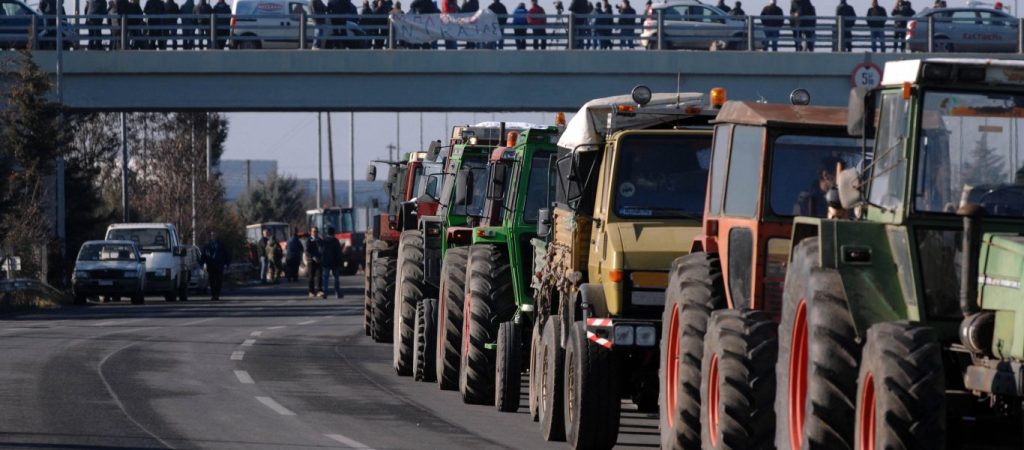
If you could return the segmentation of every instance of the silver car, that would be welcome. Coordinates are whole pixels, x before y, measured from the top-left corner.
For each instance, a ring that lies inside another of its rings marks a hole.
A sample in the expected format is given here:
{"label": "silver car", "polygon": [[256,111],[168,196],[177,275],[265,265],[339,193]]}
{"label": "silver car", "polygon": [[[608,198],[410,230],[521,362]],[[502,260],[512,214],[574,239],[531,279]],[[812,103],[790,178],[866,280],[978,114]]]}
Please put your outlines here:
{"label": "silver car", "polygon": [[980,53],[1017,52],[1017,19],[1001,10],[985,8],[966,8],[947,8],[927,9],[915,15],[907,24],[906,40],[911,51],[924,52],[928,50],[929,17],[934,17],[933,51],[942,52],[976,52]]}
{"label": "silver car", "polygon": [[75,304],[85,304],[89,297],[105,297],[109,299],[130,298],[132,304],[142,304],[145,284],[145,260],[134,242],[125,240],[106,240],[102,241],[88,241],[83,244],[78,255],[72,279],[72,286]]}
{"label": "silver car", "polygon": [[[746,20],[741,16],[732,16],[713,6],[704,4],[696,0],[673,0],[651,6],[649,16],[645,19],[640,43],[648,49],[658,49],[657,24],[657,15],[661,12],[663,22],[662,27],[664,33],[662,49],[729,50],[745,50],[747,46]],[[756,50],[764,39],[763,30],[754,29],[754,49]]]}

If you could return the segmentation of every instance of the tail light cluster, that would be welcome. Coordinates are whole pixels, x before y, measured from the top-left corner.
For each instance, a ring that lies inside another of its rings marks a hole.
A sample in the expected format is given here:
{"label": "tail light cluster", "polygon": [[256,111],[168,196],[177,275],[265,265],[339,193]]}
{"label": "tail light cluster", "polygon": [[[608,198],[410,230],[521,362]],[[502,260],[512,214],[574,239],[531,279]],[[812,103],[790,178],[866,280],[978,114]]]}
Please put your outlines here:
{"label": "tail light cluster", "polygon": [[907,23],[906,39],[907,38],[908,39],[912,38],[917,27],[917,22],[916,20],[912,20]]}

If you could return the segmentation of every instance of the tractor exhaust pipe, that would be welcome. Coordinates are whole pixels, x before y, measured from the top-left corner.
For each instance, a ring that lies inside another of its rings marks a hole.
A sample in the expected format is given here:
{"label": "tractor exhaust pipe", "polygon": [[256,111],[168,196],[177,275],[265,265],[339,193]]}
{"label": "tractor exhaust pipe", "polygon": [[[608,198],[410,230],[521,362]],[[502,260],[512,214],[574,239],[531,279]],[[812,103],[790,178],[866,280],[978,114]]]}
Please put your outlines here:
{"label": "tractor exhaust pipe", "polygon": [[967,317],[980,311],[977,299],[977,295],[979,264],[978,260],[980,247],[979,218],[984,212],[983,208],[976,204],[966,204],[958,209],[957,214],[963,217],[963,227],[962,250],[963,259],[961,269],[960,306],[963,316]]}

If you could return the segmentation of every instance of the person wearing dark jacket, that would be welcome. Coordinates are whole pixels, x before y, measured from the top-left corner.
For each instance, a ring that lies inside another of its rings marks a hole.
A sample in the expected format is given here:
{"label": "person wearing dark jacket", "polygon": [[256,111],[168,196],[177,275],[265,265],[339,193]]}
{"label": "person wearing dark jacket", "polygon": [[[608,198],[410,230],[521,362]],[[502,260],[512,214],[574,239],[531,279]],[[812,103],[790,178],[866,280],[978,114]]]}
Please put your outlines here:
{"label": "person wearing dark jacket", "polygon": [[174,0],[166,0],[165,5],[165,14],[168,16],[165,20],[165,25],[169,26],[170,30],[165,30],[165,35],[168,36],[168,47],[175,50],[178,48],[177,42],[178,30],[178,16],[180,13],[180,8]]}
{"label": "person wearing dark jacket", "polygon": [[210,288],[211,300],[219,300],[222,288],[224,268],[230,264],[231,260],[231,256],[230,249],[221,241],[217,237],[215,231],[209,231],[209,238],[202,251],[202,262],[205,266],[208,274]]}
{"label": "person wearing dark jacket", "polygon": [[298,235],[297,228],[293,233],[292,237],[286,242],[285,256],[286,276],[286,280],[292,282],[298,281],[298,273],[304,251],[302,242]]}
{"label": "person wearing dark jacket", "polygon": [[321,298],[326,298],[326,291],[329,285],[330,279],[333,275],[335,295],[339,299],[343,297],[340,286],[341,267],[343,262],[342,257],[342,250],[341,243],[335,237],[335,228],[329,227],[327,231],[327,235],[322,241],[322,268],[323,276]]}
{"label": "person wearing dark jacket", "polygon": [[[848,4],[846,0],[840,0],[840,2],[836,9],[835,16],[842,18],[843,32],[843,42],[842,51],[848,52],[852,51],[852,31],[856,21],[856,14],[854,8]],[[837,45],[833,45],[833,49],[837,49]]]}
{"label": "person wearing dark jacket", "polygon": [[122,26],[127,26],[123,17],[127,13],[128,7],[128,0],[111,0],[108,11],[109,16],[108,23],[111,28],[111,36],[114,40],[111,44],[110,49],[118,48],[123,50],[129,48],[128,42],[120,43],[121,30]]}
{"label": "person wearing dark jacket", "polygon": [[635,44],[635,31],[637,23],[636,11],[631,6],[628,0],[622,0],[622,4],[618,7],[619,15],[617,19],[617,24],[619,28],[619,33],[621,37],[620,48],[634,48]]}
{"label": "person wearing dark jacket", "polygon": [[725,0],[718,0],[718,3],[714,6],[721,10],[727,14],[731,11],[731,8],[727,5],[725,4]]}
{"label": "person wearing dark jacket", "polygon": [[325,299],[323,292],[323,271],[322,258],[323,240],[319,235],[318,228],[314,226],[310,230],[310,235],[306,243],[305,252],[307,271],[309,281],[308,290],[308,294],[311,299],[323,295]]}
{"label": "person wearing dark jacket", "polygon": [[[42,0],[38,7],[41,14],[45,17],[46,35],[49,40],[40,43],[39,47],[46,49],[55,49],[57,34],[57,22],[56,18],[57,12],[57,0]],[[62,4],[61,9],[61,15],[66,18],[66,13]]]}
{"label": "person wearing dark jacket", "polygon": [[224,0],[218,0],[216,4],[213,7],[213,12],[215,15],[217,39],[216,40],[216,49],[221,49],[225,48],[225,44],[230,32],[229,26],[232,13],[229,4],[228,6]]}
{"label": "person wearing dark jacket", "polygon": [[209,5],[208,0],[199,0],[199,3],[195,7],[195,15],[197,18],[196,22],[198,27],[198,35],[202,37],[196,41],[198,49],[211,48],[215,45],[211,40],[210,32],[211,28],[210,21],[210,16],[213,12],[213,8]]}
{"label": "person wearing dark jacket", "polygon": [[871,39],[871,48],[872,52],[876,52],[879,48],[883,54],[886,46],[884,30],[887,18],[887,14],[885,9],[878,5],[878,0],[872,0],[871,6],[867,13]]}
{"label": "person wearing dark jacket", "polygon": [[[91,50],[101,50],[103,46],[100,37],[102,33],[101,27],[104,19],[97,17],[91,17],[86,20],[86,23],[89,28],[88,33],[91,39],[89,40],[88,47]],[[108,9],[106,0],[88,0],[85,9],[85,14],[89,16],[102,16],[108,14]]]}
{"label": "person wearing dark jacket", "polygon": [[126,15],[131,16],[126,19],[126,21],[129,28],[129,33],[131,44],[131,48],[136,50],[141,49],[145,46],[141,39],[137,38],[143,35],[142,27],[143,21],[143,10],[139,0],[130,0],[127,7]]}
{"label": "person wearing dark jacket", "polygon": [[816,11],[810,0],[793,0],[790,12],[790,21],[793,28],[794,39],[797,51],[814,51],[814,45],[816,21],[815,17]]}
{"label": "person wearing dark jacket", "polygon": [[324,48],[327,48],[325,40],[325,36],[327,33],[327,29],[326,19],[322,16],[327,14],[327,5],[321,0],[310,0],[310,7],[311,13],[314,17],[315,31],[312,49],[317,50]]}
{"label": "person wearing dark jacket", "polygon": [[502,4],[500,0],[494,0],[488,7],[488,10],[495,14],[500,28],[498,30],[500,37],[496,42],[488,43],[486,48],[495,49],[504,49],[504,27],[509,23],[508,11],[504,5]]}
{"label": "person wearing dark jacket", "polygon": [[164,18],[162,17],[165,13],[165,3],[161,0],[146,0],[145,6],[143,11],[146,17],[146,23],[148,28],[147,35],[149,40],[145,46],[148,49],[166,49],[166,45],[162,37],[165,32],[159,27],[162,27]]}
{"label": "person wearing dark jacket", "polygon": [[[479,2],[476,0],[464,0],[460,8],[460,13],[476,13],[479,9]],[[473,49],[477,47],[477,43],[468,41],[464,44],[466,49]]]}
{"label": "person wearing dark jacket", "polygon": [[257,252],[260,267],[259,272],[259,278],[260,284],[266,284],[267,280],[267,275],[270,268],[269,258],[265,251],[271,239],[269,229],[263,229],[261,238],[256,242],[256,254]]}
{"label": "person wearing dark jacket", "polygon": [[[906,48],[906,30],[907,22],[905,18],[904,20],[897,20],[894,24],[895,30],[893,35],[894,41],[893,51],[905,52]],[[896,5],[893,10],[891,16],[898,17],[906,18],[913,17],[916,13],[911,6],[910,0],[898,0]]]}
{"label": "person wearing dark jacket", "polygon": [[784,25],[783,12],[781,8],[776,5],[776,0],[771,0],[770,3],[763,8],[760,14],[761,23],[764,29],[765,40],[761,45],[766,52],[771,46],[771,51],[778,52],[778,44],[781,27]]}
{"label": "person wearing dark jacket", "polygon": [[746,15],[745,11],[742,9],[740,1],[736,1],[734,7],[729,11],[729,15],[734,16],[741,17]]}
{"label": "person wearing dark jacket", "polygon": [[585,39],[591,33],[587,26],[588,22],[587,16],[590,12],[589,6],[586,0],[572,0],[569,6],[569,11],[575,15],[573,22],[575,41],[574,48],[579,49],[583,48]]}
{"label": "person wearing dark jacket", "polygon": [[194,0],[185,0],[180,7],[179,14],[183,16],[181,19],[183,42],[182,49],[189,50],[193,49],[195,43],[194,39],[195,31],[195,19],[193,18],[195,7]]}

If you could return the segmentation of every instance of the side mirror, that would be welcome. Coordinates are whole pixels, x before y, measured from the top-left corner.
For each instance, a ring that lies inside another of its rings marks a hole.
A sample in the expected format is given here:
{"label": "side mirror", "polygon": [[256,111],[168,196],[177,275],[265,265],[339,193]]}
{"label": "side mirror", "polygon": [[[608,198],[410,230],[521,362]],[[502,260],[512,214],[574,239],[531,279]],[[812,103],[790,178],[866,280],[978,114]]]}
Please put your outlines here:
{"label": "side mirror", "polygon": [[377,170],[376,171],[376,166],[372,164],[370,164],[367,168],[366,177],[367,181],[372,182],[376,180]]}
{"label": "side mirror", "polygon": [[875,92],[866,87],[856,87],[851,89],[848,102],[848,110],[847,123],[848,133],[852,136],[868,138],[874,137],[875,132],[874,128],[875,122],[874,118],[875,112]]}
{"label": "side mirror", "polygon": [[441,147],[441,141],[437,140],[438,141],[431,141],[431,142],[427,150],[425,159],[431,162],[435,162],[440,155]]}
{"label": "side mirror", "polygon": [[550,234],[551,216],[551,208],[543,208],[538,211],[538,220],[537,233],[539,237],[545,237]]}
{"label": "side mirror", "polygon": [[863,202],[860,177],[857,169],[853,168],[843,170],[839,173],[836,181],[839,199],[839,202],[843,209],[850,209],[859,205]]}

